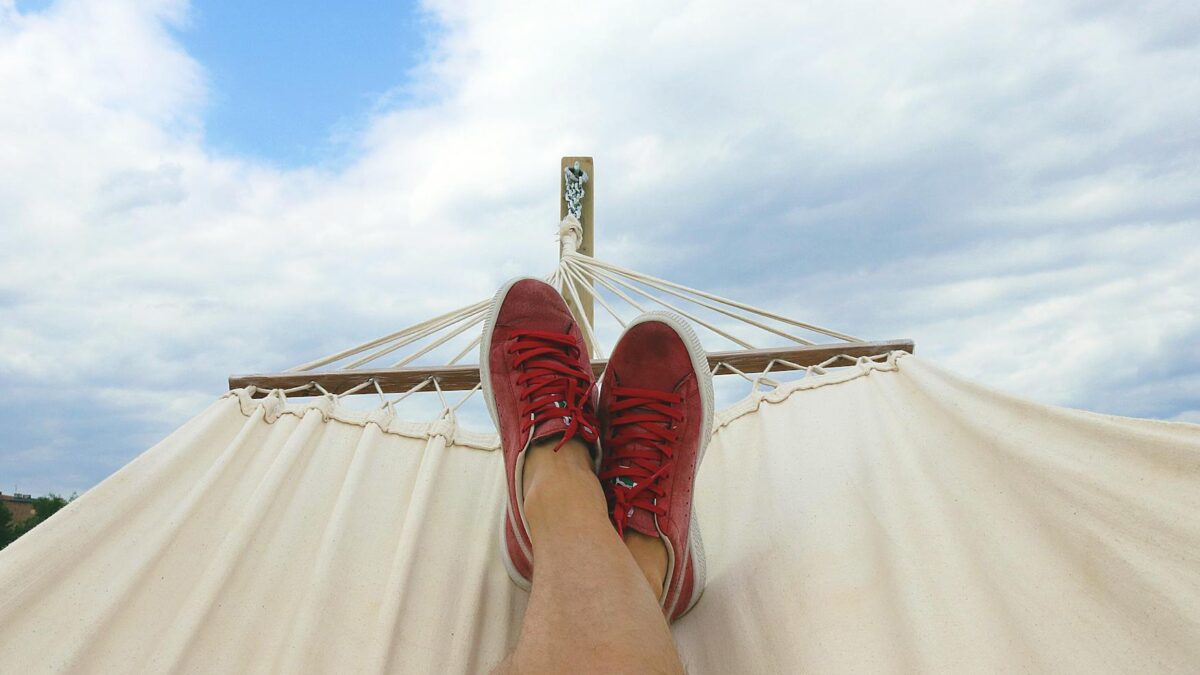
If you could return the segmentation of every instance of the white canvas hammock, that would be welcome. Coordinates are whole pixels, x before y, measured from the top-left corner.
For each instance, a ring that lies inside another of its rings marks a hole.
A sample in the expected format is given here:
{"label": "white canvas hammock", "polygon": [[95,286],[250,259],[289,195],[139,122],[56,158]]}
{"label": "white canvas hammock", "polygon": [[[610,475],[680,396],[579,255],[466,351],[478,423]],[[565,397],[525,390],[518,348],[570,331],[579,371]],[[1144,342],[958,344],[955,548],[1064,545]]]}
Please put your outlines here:
{"label": "white canvas hammock", "polygon": [[[597,300],[620,324],[619,302],[636,307],[645,290],[737,345],[753,345],[745,327],[795,343],[803,364],[760,348],[751,374],[743,352],[711,356],[715,366],[755,382],[748,397],[721,411],[697,484],[696,506],[708,552],[708,587],[697,607],[672,627],[685,663],[692,673],[857,672],[1196,672],[1200,651],[1200,426],[1114,417],[1033,404],[968,383],[898,348],[887,348],[574,254],[570,248],[553,278],[578,308],[580,287],[597,284]],[[466,366],[431,373],[413,365],[441,350],[455,363],[474,348],[483,305],[471,306],[230,392],[180,429],[0,553],[0,672],[387,673],[480,672],[496,664],[514,644],[528,595],[510,582],[495,548],[505,486],[496,436],[463,428],[447,390],[477,391]],[[440,397],[442,414],[434,422],[402,422],[398,401],[423,388]],[[374,410],[353,409],[343,394],[373,391],[382,401]],[[843,340],[836,347],[807,348],[801,330]],[[397,359],[400,349],[413,350],[388,369],[368,370],[378,358]],[[355,383],[335,395],[309,381]],[[601,350],[605,333],[589,321],[585,331]],[[787,382],[774,371],[789,369],[804,376]],[[312,370],[341,363],[335,378]],[[297,402],[280,383],[298,393],[322,395]]]}
{"label": "white canvas hammock", "polygon": [[[784,385],[722,410],[697,486],[697,506],[709,555],[709,585],[697,607],[673,626],[683,658],[692,673],[771,672],[1195,672],[1200,654],[1200,428],[1193,425],[1119,418],[1031,404],[963,381],[913,356],[893,355]],[[495,545],[504,489],[494,435],[464,431],[448,419],[422,425],[349,410],[327,397],[300,405],[237,391],[223,397],[185,426],[0,554],[0,663],[4,672],[246,672],[430,673],[483,671],[500,660],[516,638],[527,595],[508,580]]]}

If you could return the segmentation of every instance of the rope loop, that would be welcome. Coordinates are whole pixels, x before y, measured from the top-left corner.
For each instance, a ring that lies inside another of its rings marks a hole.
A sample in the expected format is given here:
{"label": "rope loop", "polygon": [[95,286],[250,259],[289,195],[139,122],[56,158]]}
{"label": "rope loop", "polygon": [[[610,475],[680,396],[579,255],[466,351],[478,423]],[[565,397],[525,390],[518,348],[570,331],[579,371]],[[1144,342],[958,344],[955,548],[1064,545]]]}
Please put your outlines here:
{"label": "rope loop", "polygon": [[561,220],[559,227],[559,232],[561,252],[561,257],[565,257],[569,255],[577,252],[582,243],[583,237],[583,230],[582,225],[576,216],[570,213]]}

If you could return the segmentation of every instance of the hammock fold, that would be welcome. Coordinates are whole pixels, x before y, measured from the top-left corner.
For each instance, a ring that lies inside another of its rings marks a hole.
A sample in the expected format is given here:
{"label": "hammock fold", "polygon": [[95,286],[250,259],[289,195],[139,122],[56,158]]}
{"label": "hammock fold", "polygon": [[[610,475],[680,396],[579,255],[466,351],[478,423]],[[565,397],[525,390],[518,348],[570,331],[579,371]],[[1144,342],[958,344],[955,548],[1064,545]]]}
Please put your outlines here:
{"label": "hammock fold", "polygon": [[[751,397],[719,413],[714,436],[697,481],[697,510],[708,554],[708,587],[696,608],[673,627],[689,672],[1194,672],[1200,653],[1200,433],[1198,425],[1119,418],[1034,404],[969,383],[912,356],[893,356],[809,377]],[[494,666],[515,643],[528,595],[509,582],[498,553],[496,531],[503,506],[502,459],[494,435],[461,430],[450,417],[434,423],[401,422],[385,409],[366,415],[344,409],[329,397],[301,404],[235,390],[0,554],[0,663],[4,672],[480,672]]]}

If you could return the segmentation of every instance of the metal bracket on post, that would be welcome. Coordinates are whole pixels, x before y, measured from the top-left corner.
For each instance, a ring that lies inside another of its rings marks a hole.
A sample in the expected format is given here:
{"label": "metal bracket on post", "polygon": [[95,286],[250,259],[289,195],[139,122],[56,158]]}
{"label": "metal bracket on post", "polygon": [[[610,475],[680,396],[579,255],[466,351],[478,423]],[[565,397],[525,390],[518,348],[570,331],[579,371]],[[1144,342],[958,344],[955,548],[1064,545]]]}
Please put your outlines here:
{"label": "metal bracket on post", "polygon": [[[582,255],[594,257],[594,204],[595,182],[593,161],[592,157],[563,157],[561,161],[560,180],[560,218],[574,217],[582,226],[582,233],[576,253]],[[590,323],[594,318],[594,306],[590,287],[586,292],[581,284],[576,284],[576,292],[583,306],[577,307],[570,295],[564,281],[563,294],[569,307],[578,320],[585,315]],[[594,353],[594,345],[589,345]]]}

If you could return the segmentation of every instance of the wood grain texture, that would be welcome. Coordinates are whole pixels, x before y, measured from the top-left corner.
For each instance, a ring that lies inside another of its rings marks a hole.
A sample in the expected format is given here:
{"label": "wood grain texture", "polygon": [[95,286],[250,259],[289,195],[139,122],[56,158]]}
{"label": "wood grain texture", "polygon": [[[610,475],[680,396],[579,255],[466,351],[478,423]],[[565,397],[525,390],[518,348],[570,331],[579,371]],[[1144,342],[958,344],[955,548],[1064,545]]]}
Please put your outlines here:
{"label": "wood grain texture", "polygon": [[[345,391],[371,378],[375,379],[385,393],[400,393],[408,390],[430,377],[436,377],[442,390],[469,390],[479,383],[478,366],[474,365],[343,370],[337,371],[234,375],[229,377],[230,390],[254,385],[260,389],[293,388],[316,382],[329,391],[336,393]],[[912,340],[903,339],[885,341],[772,348],[708,353],[710,368],[724,362],[746,373],[762,372],[772,360],[782,359],[803,367],[819,364],[839,355],[851,357],[883,355],[891,351],[913,352],[915,346]],[[606,366],[607,360],[593,360],[593,370],[598,376]],[[362,389],[363,394],[375,394],[374,387]],[[772,371],[789,370],[786,366],[776,365]],[[834,365],[850,365],[846,362]]]}

